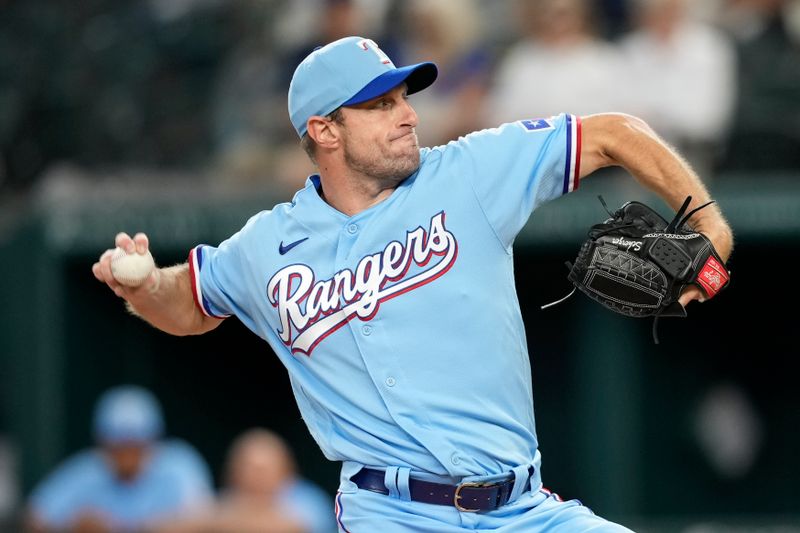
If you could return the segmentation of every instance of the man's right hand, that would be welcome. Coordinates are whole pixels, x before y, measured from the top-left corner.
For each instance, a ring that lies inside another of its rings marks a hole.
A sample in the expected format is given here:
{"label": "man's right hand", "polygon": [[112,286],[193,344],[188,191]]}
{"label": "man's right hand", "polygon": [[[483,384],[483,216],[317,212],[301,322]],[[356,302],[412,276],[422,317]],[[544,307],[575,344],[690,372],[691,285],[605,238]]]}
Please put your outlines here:
{"label": "man's right hand", "polygon": [[[111,259],[114,249],[109,249],[104,252],[92,267],[92,272],[97,279],[105,284],[118,296],[126,300],[129,311],[161,330],[174,335],[183,335],[200,334],[216,328],[223,320],[204,315],[195,304],[194,299],[189,264],[185,263],[163,268],[155,268],[149,277],[138,287],[130,287],[120,284],[114,277],[111,270]],[[127,233],[118,233],[114,244],[129,253],[145,254],[149,248],[149,242],[146,234],[138,233],[132,238]]]}
{"label": "man's right hand", "polygon": [[[135,287],[128,287],[121,284],[114,278],[111,269],[111,257],[114,252],[113,248],[105,251],[100,257],[98,261],[93,264],[92,269],[93,274],[98,280],[107,284],[117,296],[128,300],[137,294],[153,292],[157,288],[160,274],[159,269],[154,269],[152,273],[142,285]],[[132,239],[127,233],[121,232],[115,236],[115,246],[123,249],[128,253],[146,254],[149,248],[149,239],[144,233],[137,233]]]}

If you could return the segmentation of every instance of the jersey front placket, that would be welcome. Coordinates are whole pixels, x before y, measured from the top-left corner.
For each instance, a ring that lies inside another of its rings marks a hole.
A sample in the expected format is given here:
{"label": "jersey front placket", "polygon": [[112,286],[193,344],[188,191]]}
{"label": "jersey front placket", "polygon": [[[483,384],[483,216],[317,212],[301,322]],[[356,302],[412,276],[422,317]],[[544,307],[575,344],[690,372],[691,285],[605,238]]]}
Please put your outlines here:
{"label": "jersey front placket", "polygon": [[[459,470],[463,458],[458,449],[429,418],[429,413],[419,395],[411,393],[423,387],[416,379],[427,372],[422,368],[410,369],[405,366],[408,362],[397,348],[402,342],[387,315],[397,319],[396,307],[412,295],[405,294],[397,298],[388,298],[378,304],[378,310],[367,319],[356,316],[347,324],[370,379],[392,418],[399,428],[421,445],[431,456],[432,462],[418,466],[436,472]],[[441,208],[439,201],[429,198],[422,199],[413,184],[415,180],[411,179],[382,204],[349,219],[340,229],[335,270],[350,269],[356,274],[360,262],[373,254],[384,253],[390,241],[405,242],[409,231],[421,228],[430,233],[431,218]],[[402,282],[412,275],[413,268],[403,278],[387,282],[383,290],[390,290],[393,284]],[[420,209],[411,211],[406,204],[413,204]],[[407,320],[419,320],[422,316],[409,316]]]}
{"label": "jersey front placket", "polygon": [[[392,345],[392,332],[385,329],[390,326],[382,315],[382,306],[367,321],[357,316],[348,322],[350,332],[371,380],[391,416],[401,429],[423,444],[428,451],[441,448],[441,442],[433,442],[419,434],[428,425],[426,410],[416,404],[416,399],[402,392],[408,390],[406,380],[410,379],[401,367],[401,358]],[[349,269],[356,275],[359,263],[366,257],[383,251],[390,240],[403,241],[406,231],[419,224],[400,214],[402,210],[395,205],[400,197],[408,193],[401,189],[381,205],[353,217],[345,223],[340,231],[339,242],[336,257],[336,270]],[[379,305],[393,305],[391,299]]]}
{"label": "jersey front placket", "polygon": [[[391,362],[380,355],[385,353],[385,348],[380,345],[378,330],[381,326],[380,311],[367,321],[355,316],[348,324],[353,337],[372,380],[381,396],[386,400],[386,392],[397,385],[396,373],[391,367]],[[379,251],[378,249],[369,249],[360,243],[373,242],[366,238],[360,239],[374,213],[370,212],[353,217],[345,223],[340,232],[339,242],[336,259],[336,271],[350,268],[355,276],[359,262],[362,258]],[[344,295],[340,295],[343,307],[348,303],[344,301]],[[373,247],[382,247],[381,243],[375,241]],[[376,375],[374,368],[380,368],[380,375]],[[380,357],[380,361],[375,360]]]}

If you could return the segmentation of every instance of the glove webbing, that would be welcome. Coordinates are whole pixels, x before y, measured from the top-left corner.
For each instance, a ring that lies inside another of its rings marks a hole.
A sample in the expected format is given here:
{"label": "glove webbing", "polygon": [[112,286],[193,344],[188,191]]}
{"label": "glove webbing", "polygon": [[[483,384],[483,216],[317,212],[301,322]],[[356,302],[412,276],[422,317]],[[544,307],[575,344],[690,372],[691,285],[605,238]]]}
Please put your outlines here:
{"label": "glove webbing", "polygon": [[[577,291],[577,287],[573,287],[573,289],[565,296],[555,301],[540,306],[541,311],[559,304],[567,300]],[[652,333],[655,344],[660,344],[657,329],[658,321],[664,309],[663,306],[655,316],[654,319],[652,329]],[[572,263],[568,261],[564,264],[570,272],[572,269]],[[675,282],[674,278],[670,284],[668,293],[671,292]]]}

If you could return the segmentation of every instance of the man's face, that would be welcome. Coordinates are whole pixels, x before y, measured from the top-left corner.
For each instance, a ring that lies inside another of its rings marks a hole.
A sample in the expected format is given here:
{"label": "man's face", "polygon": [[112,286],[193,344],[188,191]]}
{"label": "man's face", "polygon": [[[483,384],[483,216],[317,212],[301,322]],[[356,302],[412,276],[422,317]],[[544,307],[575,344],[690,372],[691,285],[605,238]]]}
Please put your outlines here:
{"label": "man's face", "polygon": [[283,488],[291,476],[291,469],[287,455],[281,447],[269,442],[254,441],[241,447],[233,458],[230,467],[230,484],[232,489],[244,496],[250,496],[258,498],[271,497]]}
{"label": "man's face", "polygon": [[135,443],[105,444],[103,448],[110,467],[118,479],[124,482],[129,482],[134,480],[140,473],[143,469],[146,462],[149,450],[149,446],[144,443]]}
{"label": "man's face", "polygon": [[414,129],[418,123],[417,115],[407,100],[407,90],[404,83],[383,95],[360,104],[343,108],[343,121],[340,127],[343,133],[344,156],[349,167],[353,170],[391,185],[395,185],[410,175],[418,168],[420,159],[418,140]]}

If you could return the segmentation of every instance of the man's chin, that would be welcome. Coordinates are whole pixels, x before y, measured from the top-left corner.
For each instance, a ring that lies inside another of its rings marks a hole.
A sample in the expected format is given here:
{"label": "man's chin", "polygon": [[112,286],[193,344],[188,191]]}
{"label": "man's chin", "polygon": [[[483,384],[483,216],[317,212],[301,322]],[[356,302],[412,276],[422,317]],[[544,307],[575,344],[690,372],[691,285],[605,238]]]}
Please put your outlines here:
{"label": "man's chin", "polygon": [[409,156],[407,159],[407,164],[403,166],[404,179],[412,174],[417,171],[420,165],[420,158],[418,149],[415,149],[414,154]]}
{"label": "man's chin", "polygon": [[407,164],[415,169],[419,166],[420,162],[420,153],[418,143],[413,143],[415,144],[409,146],[403,147],[402,153],[398,155],[398,158],[404,160]]}
{"label": "man's chin", "polygon": [[419,168],[419,157],[414,161],[408,161],[408,164],[401,166],[395,167],[392,173],[385,176],[389,181],[398,184],[406,179],[416,172]]}

